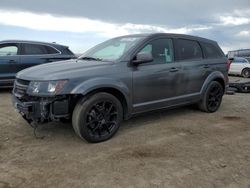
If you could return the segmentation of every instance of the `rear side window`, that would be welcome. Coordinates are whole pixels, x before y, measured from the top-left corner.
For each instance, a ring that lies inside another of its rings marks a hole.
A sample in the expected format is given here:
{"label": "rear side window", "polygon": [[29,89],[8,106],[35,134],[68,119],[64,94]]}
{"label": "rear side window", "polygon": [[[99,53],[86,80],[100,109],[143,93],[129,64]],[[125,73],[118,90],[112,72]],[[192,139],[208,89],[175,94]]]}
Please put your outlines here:
{"label": "rear side window", "polygon": [[18,51],[18,47],[17,44],[1,44],[0,47],[0,56],[10,56],[17,55]]}
{"label": "rear side window", "polygon": [[177,42],[177,59],[180,60],[196,60],[201,59],[203,58],[202,53],[202,52],[201,48],[198,42],[196,41],[184,39],[178,39]]}
{"label": "rear side window", "polygon": [[45,46],[47,51],[47,54],[55,54],[59,53],[56,49],[49,46]]}
{"label": "rear side window", "polygon": [[201,42],[201,46],[202,46],[205,58],[218,58],[222,57],[222,54],[221,54],[219,49],[215,46],[214,45],[209,43]]}
{"label": "rear side window", "polygon": [[37,55],[54,54],[59,53],[58,51],[51,47],[43,45],[35,44],[23,44],[23,48],[22,55]]}
{"label": "rear side window", "polygon": [[74,55],[74,54],[68,47],[64,47],[66,48],[63,48],[62,53],[65,54],[70,55]]}

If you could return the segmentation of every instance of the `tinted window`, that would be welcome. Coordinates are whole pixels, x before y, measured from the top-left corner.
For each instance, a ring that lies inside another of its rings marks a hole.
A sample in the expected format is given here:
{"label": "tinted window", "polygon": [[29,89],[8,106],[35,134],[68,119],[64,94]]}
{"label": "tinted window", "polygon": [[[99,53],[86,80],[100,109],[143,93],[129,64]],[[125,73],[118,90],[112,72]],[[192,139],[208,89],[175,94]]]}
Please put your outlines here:
{"label": "tinted window", "polygon": [[202,53],[200,45],[195,41],[183,39],[178,39],[177,46],[178,60],[191,60],[202,59]]}
{"label": "tinted window", "polygon": [[47,54],[55,54],[59,53],[56,49],[49,46],[45,46],[47,51]]}
{"label": "tinted window", "polygon": [[173,62],[173,56],[174,58],[173,51],[173,47],[172,40],[170,39],[157,39],[148,43],[139,53],[144,52],[148,53],[152,53],[152,55],[154,59],[154,63],[169,63]]}
{"label": "tinted window", "polygon": [[17,55],[18,49],[17,45],[15,44],[1,44],[0,47],[0,56],[8,56]]}
{"label": "tinted window", "polygon": [[207,43],[202,42],[201,45],[202,46],[205,57],[206,58],[217,58],[222,57],[222,55],[217,47],[216,48],[213,44]]}
{"label": "tinted window", "polygon": [[32,44],[24,44],[23,47],[23,54],[26,55],[36,55],[47,54],[46,48],[42,45]]}
{"label": "tinted window", "polygon": [[59,53],[58,51],[51,47],[45,45],[33,44],[23,44],[23,50],[22,54],[25,55],[36,55],[51,54]]}

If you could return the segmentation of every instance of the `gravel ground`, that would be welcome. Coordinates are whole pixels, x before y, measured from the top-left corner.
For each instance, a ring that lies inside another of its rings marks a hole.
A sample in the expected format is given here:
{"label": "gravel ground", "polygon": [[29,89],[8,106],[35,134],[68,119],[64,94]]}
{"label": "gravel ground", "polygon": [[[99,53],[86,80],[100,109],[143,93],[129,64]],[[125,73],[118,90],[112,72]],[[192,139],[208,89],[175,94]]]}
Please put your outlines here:
{"label": "gravel ground", "polygon": [[76,137],[70,124],[53,123],[40,127],[37,133],[41,136],[45,136],[44,139],[36,139],[33,135],[33,129],[12,109],[10,98],[10,91],[3,89],[0,93],[0,187],[6,188],[13,187],[101,187],[105,188],[116,187],[162,187],[166,188],[177,187],[250,187],[250,94],[225,95],[220,111],[212,114],[203,113],[193,108],[188,107],[152,113],[132,119],[123,123],[121,128],[114,138],[106,142],[98,144],[89,144]]}

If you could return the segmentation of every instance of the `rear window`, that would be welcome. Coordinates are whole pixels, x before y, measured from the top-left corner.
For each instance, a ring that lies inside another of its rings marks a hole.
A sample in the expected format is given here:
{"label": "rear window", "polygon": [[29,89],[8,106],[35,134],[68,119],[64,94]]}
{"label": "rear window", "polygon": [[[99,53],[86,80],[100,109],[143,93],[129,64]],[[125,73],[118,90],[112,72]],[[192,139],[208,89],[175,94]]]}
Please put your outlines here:
{"label": "rear window", "polygon": [[53,54],[60,53],[57,50],[49,46],[36,44],[23,44],[23,48],[22,55],[38,55]]}
{"label": "rear window", "polygon": [[202,51],[200,46],[198,42],[196,41],[184,39],[178,39],[177,44],[177,59],[180,60],[193,60],[202,59]]}
{"label": "rear window", "polygon": [[213,46],[215,45],[209,43],[201,42],[201,46],[202,46],[205,58],[218,58],[222,57],[222,55],[219,49],[217,48],[219,47]]}

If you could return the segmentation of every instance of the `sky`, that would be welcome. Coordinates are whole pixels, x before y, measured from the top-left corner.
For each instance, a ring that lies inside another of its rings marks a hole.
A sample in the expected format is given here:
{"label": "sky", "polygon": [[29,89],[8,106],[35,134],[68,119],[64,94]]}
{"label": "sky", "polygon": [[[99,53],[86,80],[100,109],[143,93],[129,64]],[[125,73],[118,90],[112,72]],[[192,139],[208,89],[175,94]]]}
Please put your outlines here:
{"label": "sky", "polygon": [[160,32],[188,34],[208,38],[217,41],[225,53],[230,50],[250,48],[250,0],[210,0],[208,1],[196,0],[114,0],[34,0],[0,0],[0,40],[14,39],[29,40],[35,40],[49,42],[53,42],[68,45],[73,52],[78,53],[82,53],[97,44],[113,37],[130,34],[139,33],[149,33]]}

